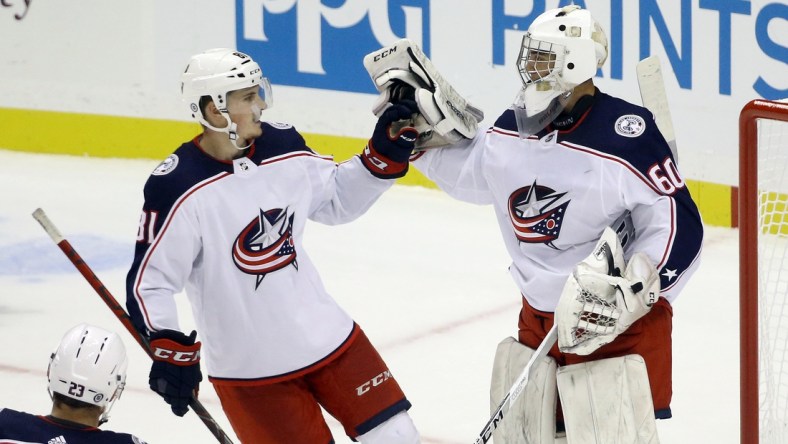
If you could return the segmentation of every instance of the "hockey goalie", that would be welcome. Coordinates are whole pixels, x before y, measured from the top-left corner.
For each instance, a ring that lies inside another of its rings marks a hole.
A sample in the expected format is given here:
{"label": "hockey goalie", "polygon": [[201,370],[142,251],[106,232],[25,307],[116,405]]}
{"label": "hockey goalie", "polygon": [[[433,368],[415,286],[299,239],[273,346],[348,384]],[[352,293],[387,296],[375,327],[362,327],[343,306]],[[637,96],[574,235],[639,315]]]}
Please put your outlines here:
{"label": "hockey goalie", "polygon": [[[673,303],[698,266],[703,235],[702,220],[666,139],[648,109],[601,92],[592,80],[607,58],[607,36],[588,10],[572,5],[546,11],[535,19],[523,36],[516,64],[522,83],[511,106],[485,131],[476,131],[474,124],[482,114],[456,93],[419,53],[392,59],[397,69],[385,67],[379,51],[364,61],[381,94],[376,111],[399,101],[417,99],[419,112],[413,119],[423,119],[424,148],[411,157],[411,163],[449,195],[464,201],[493,207],[511,263],[509,269],[522,301],[517,336],[501,341],[494,360],[490,397],[492,417],[475,442],[547,444],[556,442],[613,444],[658,443],[655,419],[671,418],[671,338]],[[439,101],[448,91],[458,111],[454,115]],[[429,147],[430,133],[438,140]],[[536,360],[525,369],[537,349]]]}

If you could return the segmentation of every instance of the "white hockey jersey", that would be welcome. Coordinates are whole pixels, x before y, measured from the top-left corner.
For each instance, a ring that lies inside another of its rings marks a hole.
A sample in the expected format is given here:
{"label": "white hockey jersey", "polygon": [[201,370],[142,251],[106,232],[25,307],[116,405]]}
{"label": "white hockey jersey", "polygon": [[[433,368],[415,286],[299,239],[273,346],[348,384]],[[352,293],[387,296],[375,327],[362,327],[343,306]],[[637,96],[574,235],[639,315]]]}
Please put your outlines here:
{"label": "white hockey jersey", "polygon": [[514,113],[511,109],[504,112],[489,130],[449,148],[427,150],[414,157],[413,165],[453,197],[473,203],[493,205],[504,242],[512,260],[510,272],[521,293],[535,309],[550,312],[554,311],[567,278],[575,266],[590,253],[605,228],[627,211],[631,211],[636,236],[624,254],[627,260],[636,251],[644,251],[656,266],[661,277],[662,295],[672,302],[697,266],[703,235],[702,220],[667,145],[648,110],[597,91],[591,107],[570,130],[560,131],[550,127],[525,140],[519,137]]}
{"label": "white hockey jersey", "polygon": [[394,181],[375,178],[356,157],[338,165],[330,158],[315,155],[295,129],[287,125],[263,123],[263,135],[257,139],[246,156],[231,162],[218,161],[201,150],[197,140],[184,144],[155,169],[144,187],[145,201],[139,228],[135,258],[127,278],[127,307],[136,327],[143,332],[167,329],[180,330],[174,296],[185,288],[203,346],[202,351],[208,375],[214,383],[245,384],[290,378],[331,356],[349,342],[357,329],[352,319],[326,292],[316,269],[301,244],[307,219],[327,224],[350,222],[365,212]]}

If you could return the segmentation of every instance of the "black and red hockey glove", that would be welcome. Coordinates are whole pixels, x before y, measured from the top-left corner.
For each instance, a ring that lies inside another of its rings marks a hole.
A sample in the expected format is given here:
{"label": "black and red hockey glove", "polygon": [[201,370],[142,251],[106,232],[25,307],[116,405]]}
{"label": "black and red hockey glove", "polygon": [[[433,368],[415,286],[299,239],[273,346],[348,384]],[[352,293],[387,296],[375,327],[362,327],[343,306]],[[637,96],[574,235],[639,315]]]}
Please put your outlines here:
{"label": "black and red hockey glove", "polygon": [[195,342],[196,336],[196,331],[192,331],[191,335],[187,337],[184,333],[173,330],[163,330],[150,334],[150,345],[154,359],[149,376],[149,382],[150,388],[164,398],[165,402],[169,404],[174,414],[182,417],[188,410],[188,406],[202,379],[202,374],[199,366],[201,342]]}
{"label": "black and red hockey glove", "polygon": [[374,176],[385,179],[391,179],[401,177],[407,173],[410,158],[419,132],[412,125],[411,120],[414,114],[418,113],[418,107],[415,102],[407,100],[401,100],[384,111],[379,118],[371,137],[361,156],[361,160],[366,167]]}

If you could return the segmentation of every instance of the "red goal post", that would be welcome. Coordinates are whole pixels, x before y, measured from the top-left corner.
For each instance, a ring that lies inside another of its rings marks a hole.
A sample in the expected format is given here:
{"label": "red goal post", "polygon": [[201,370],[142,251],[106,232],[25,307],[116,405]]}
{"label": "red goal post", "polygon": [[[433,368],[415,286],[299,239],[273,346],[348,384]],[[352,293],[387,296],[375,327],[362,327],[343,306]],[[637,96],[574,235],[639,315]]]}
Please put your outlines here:
{"label": "red goal post", "polygon": [[748,444],[788,442],[788,344],[788,225],[788,102],[753,100],[742,108],[739,121],[739,162],[740,336],[740,400],[741,442]]}

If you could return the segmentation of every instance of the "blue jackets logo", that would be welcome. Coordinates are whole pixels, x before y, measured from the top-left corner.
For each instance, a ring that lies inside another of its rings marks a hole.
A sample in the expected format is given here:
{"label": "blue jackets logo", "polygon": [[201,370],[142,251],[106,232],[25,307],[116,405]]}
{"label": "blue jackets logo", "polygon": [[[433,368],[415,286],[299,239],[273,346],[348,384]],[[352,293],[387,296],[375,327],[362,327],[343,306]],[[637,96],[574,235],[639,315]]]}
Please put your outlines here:
{"label": "blue jackets logo", "polygon": [[430,53],[429,40],[429,0],[395,0],[371,2],[366,0],[236,0],[237,44],[239,50],[252,56],[263,68],[264,75],[275,84],[366,93],[377,93],[362,63],[363,57],[369,53],[402,38],[408,38],[417,42],[428,57]]}

